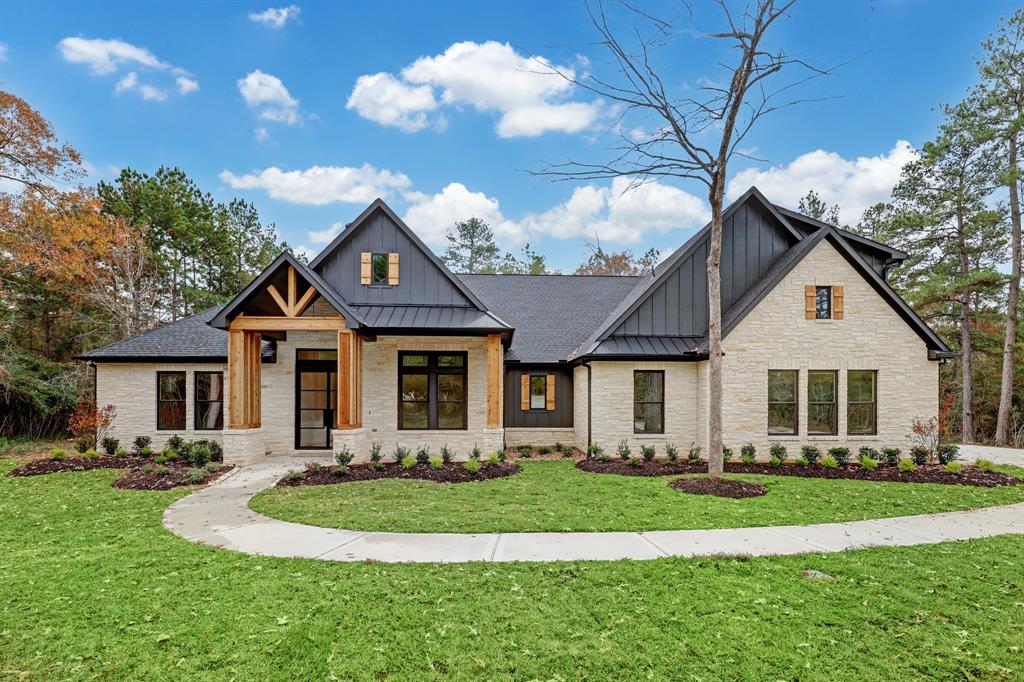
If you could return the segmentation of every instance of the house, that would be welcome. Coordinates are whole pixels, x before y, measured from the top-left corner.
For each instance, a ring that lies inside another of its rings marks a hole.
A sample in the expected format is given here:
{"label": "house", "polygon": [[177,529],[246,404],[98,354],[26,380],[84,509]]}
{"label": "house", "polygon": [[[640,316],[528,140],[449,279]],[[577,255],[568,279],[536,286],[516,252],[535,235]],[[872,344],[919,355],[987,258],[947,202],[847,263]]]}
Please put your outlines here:
{"label": "house", "polygon": [[[128,443],[135,435],[150,435],[157,449],[172,435],[221,440],[227,462],[246,463],[268,454],[306,456],[345,447],[364,458],[373,442],[390,452],[397,444],[439,452],[445,444],[464,460],[475,446],[486,454],[507,445],[598,444],[611,451],[624,438],[634,448],[652,444],[661,456],[670,442],[683,452],[708,440],[708,310],[705,271],[710,228],[702,229],[646,277],[453,274],[385,203],[377,199],[307,266],[286,251],[229,303],[83,355],[95,367],[97,404],[116,406],[113,435]],[[955,355],[887,284],[887,273],[908,254],[772,204],[753,187],[725,211],[721,270],[724,347],[724,441],[734,449],[750,441],[764,454],[772,441],[790,445],[905,446],[913,419],[934,417],[938,410],[938,364]]]}

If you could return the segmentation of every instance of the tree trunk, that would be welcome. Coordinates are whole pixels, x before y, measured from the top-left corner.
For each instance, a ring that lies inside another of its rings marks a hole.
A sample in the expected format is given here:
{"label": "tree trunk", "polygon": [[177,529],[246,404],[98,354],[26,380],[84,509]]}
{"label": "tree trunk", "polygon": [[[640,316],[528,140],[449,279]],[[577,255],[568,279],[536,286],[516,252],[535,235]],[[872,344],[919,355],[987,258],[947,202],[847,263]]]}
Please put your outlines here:
{"label": "tree trunk", "polygon": [[998,409],[995,442],[999,445],[1009,445],[1009,425],[1013,394],[1014,372],[1021,271],[1022,246],[1021,241],[1021,213],[1017,174],[1017,133],[1013,132],[1009,139],[1009,158],[1010,174],[1009,189],[1012,247],[1012,268],[1008,288],[1007,315],[1003,354],[1000,401]]}
{"label": "tree trunk", "polygon": [[[959,317],[961,339],[962,399],[962,442],[971,443],[974,439],[973,410],[973,375],[972,346],[970,334],[970,292],[960,292],[960,299],[961,309]],[[966,252],[961,241],[961,274],[966,275],[969,270],[969,265]]]}
{"label": "tree trunk", "polygon": [[722,432],[722,363],[720,262],[723,224],[723,203],[724,183],[715,180],[709,192],[709,198],[712,208],[712,231],[708,258],[706,264],[708,287],[709,319],[709,417],[708,472],[711,477],[721,477],[723,470]]}

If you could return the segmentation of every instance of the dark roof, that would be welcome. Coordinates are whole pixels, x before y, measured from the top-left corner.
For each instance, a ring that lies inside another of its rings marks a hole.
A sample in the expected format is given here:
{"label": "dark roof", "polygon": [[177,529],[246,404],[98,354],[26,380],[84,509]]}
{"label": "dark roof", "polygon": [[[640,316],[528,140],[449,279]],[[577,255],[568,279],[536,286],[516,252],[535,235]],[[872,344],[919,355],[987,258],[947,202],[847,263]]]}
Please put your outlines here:
{"label": "dark roof", "polygon": [[403,330],[423,329],[438,330],[510,332],[512,328],[493,315],[468,306],[453,306],[375,305],[355,305],[355,310],[363,317],[365,326],[370,329]]}
{"label": "dark roof", "polygon": [[640,277],[617,276],[460,274],[459,278],[469,286],[493,313],[515,329],[515,336],[505,360],[527,363],[541,363],[563,361],[603,322],[617,305],[636,285]]}
{"label": "dark roof", "polygon": [[706,353],[702,354],[698,346],[699,339],[694,337],[642,336],[611,336],[598,344],[597,348],[588,356],[599,359],[605,359],[639,357],[652,357],[675,358],[692,360],[705,359]]}

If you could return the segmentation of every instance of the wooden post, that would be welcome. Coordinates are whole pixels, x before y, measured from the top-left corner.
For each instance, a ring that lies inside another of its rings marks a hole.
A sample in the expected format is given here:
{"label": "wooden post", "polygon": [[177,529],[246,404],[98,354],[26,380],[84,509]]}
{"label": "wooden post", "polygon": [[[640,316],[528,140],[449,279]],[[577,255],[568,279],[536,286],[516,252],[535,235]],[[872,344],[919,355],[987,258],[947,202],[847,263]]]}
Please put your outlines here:
{"label": "wooden post", "polygon": [[351,363],[351,347],[349,338],[352,332],[341,330],[338,334],[337,341],[338,345],[337,352],[338,365],[337,372],[337,395],[336,428],[341,429],[349,427],[350,423],[351,399],[351,381],[350,377]]}
{"label": "wooden post", "polygon": [[261,333],[251,331],[231,330],[228,334],[228,429],[258,428],[261,424]]}
{"label": "wooden post", "polygon": [[502,422],[501,407],[501,391],[502,369],[501,340],[500,334],[489,334],[487,340],[487,429],[500,429]]}

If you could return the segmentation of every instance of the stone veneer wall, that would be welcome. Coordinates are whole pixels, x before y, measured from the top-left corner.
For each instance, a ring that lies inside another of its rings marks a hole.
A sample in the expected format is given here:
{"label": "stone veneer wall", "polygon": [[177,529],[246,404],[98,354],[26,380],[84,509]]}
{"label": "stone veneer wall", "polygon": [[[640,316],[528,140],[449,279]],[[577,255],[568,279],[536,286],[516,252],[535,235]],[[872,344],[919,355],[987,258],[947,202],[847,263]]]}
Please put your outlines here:
{"label": "stone veneer wall", "polygon": [[575,433],[573,445],[585,453],[588,446],[587,440],[589,423],[588,400],[588,369],[583,366],[576,366],[573,371],[574,387],[574,429]]}

